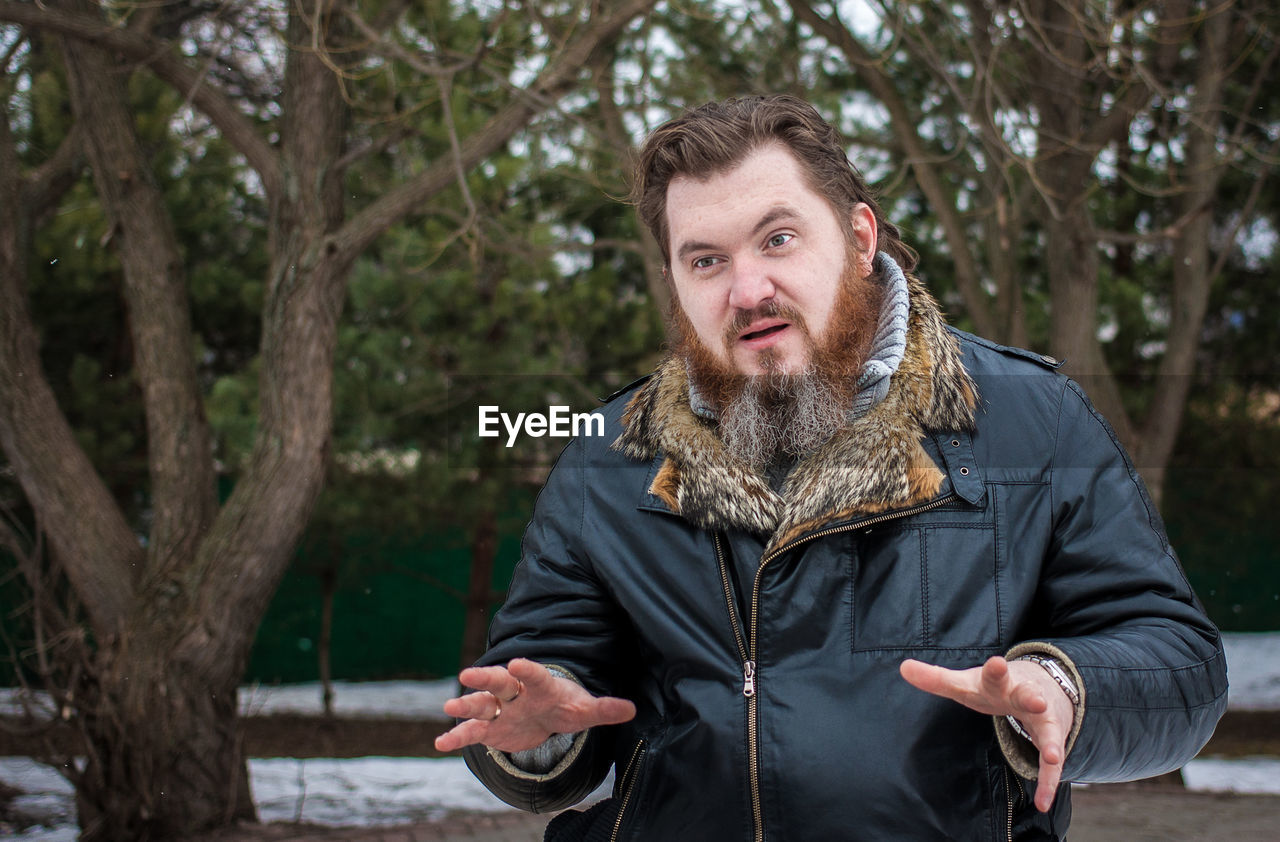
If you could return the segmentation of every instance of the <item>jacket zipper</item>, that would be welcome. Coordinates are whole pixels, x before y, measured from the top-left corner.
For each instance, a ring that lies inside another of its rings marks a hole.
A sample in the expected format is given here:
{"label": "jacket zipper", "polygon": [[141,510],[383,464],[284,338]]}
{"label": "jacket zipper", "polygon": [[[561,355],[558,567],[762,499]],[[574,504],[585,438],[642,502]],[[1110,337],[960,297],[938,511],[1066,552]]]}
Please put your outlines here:
{"label": "jacket zipper", "polygon": [[753,585],[750,614],[750,627],[744,637],[741,621],[737,611],[719,533],[713,536],[716,555],[720,570],[729,615],[743,667],[743,694],[747,701],[748,769],[754,824],[754,842],[763,842],[764,837],[759,775],[758,717],[757,691],[759,682],[756,659],[760,587],[762,573],[768,563],[784,553],[800,545],[816,539],[922,513],[957,500],[959,495],[952,493],[928,503],[821,530],[805,535],[766,554],[758,566]]}
{"label": "jacket zipper", "polygon": [[[1011,779],[1007,765],[1002,767],[1002,772],[1006,789],[1007,811],[1007,842],[1013,842],[1013,834],[1012,832],[1015,808],[1013,790],[1010,784]],[[1024,800],[1026,794],[1020,779],[1015,775],[1012,780],[1017,786],[1020,795]]]}
{"label": "jacket zipper", "polygon": [[619,834],[626,810],[638,777],[638,764],[646,751],[645,741],[641,740],[637,742],[623,775],[623,780],[626,782],[617,817],[610,838],[610,842],[616,842]]}
{"label": "jacket zipper", "polygon": [[1002,772],[1006,791],[1007,813],[1007,842],[1013,842],[1012,830],[1013,820],[1014,806],[1010,781],[1007,767],[1002,767]]}
{"label": "jacket zipper", "polygon": [[748,746],[748,771],[752,805],[755,842],[763,842],[762,809],[759,790],[757,739],[756,692],[756,665],[747,647],[724,555],[720,534],[716,533],[713,537],[716,556],[721,575],[726,603],[742,666],[743,676],[742,692],[747,704]]}

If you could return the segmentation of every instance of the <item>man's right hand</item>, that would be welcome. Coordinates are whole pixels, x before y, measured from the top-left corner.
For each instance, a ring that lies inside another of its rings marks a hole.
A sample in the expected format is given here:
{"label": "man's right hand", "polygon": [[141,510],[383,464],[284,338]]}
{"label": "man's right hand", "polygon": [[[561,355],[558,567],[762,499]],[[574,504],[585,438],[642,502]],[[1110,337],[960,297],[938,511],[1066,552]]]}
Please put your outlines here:
{"label": "man's right hand", "polygon": [[506,752],[524,751],[540,745],[555,733],[573,733],[597,726],[630,721],[636,714],[634,703],[620,698],[594,696],[574,681],[557,675],[539,663],[525,659],[514,659],[505,667],[496,666],[464,669],[459,676],[461,685],[479,691],[448,700],[444,706],[445,714],[466,720],[435,739],[436,749],[448,753],[473,744],[481,744]]}

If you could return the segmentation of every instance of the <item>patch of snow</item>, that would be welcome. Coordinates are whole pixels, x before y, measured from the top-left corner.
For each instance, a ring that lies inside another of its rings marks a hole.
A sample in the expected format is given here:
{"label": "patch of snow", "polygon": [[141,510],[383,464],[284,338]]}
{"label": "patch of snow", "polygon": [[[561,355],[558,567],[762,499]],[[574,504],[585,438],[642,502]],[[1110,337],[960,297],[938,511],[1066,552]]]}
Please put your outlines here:
{"label": "patch of snow", "polygon": [[77,842],[79,835],[79,827],[73,822],[52,827],[42,827],[38,826],[29,828],[25,831],[14,836],[6,837],[13,842]]}
{"label": "patch of snow", "polygon": [[1264,632],[1260,633],[1224,633],[1223,638],[1228,668],[1229,691],[1228,708],[1235,710],[1280,710],[1280,632]]}
{"label": "patch of snow", "polygon": [[1188,789],[1199,791],[1236,793],[1243,794],[1280,794],[1280,758],[1265,756],[1238,758],[1225,758],[1205,757],[1192,760],[1181,770]]}
{"label": "patch of snow", "polygon": [[[251,759],[249,763],[252,790],[261,822],[304,822],[323,825],[351,827],[382,826],[437,820],[455,811],[504,812],[514,809],[497,799],[469,772],[461,758],[408,758],[366,757],[347,759],[301,759],[279,758]],[[28,802],[41,811],[23,810],[29,820],[41,823],[16,838],[28,842],[71,842],[74,838],[75,809],[72,785],[54,769],[26,758],[0,757],[0,781],[25,792],[11,803]],[[588,800],[604,797],[612,789],[612,774]]]}
{"label": "patch of snow", "polygon": [[23,792],[9,803],[10,813],[23,819],[22,824],[30,825],[21,833],[7,838],[24,842],[75,842],[78,836],[78,829],[75,823],[75,810],[73,789],[70,783],[52,767],[24,757],[0,757],[0,781]]}
{"label": "patch of snow", "polygon": [[19,717],[30,716],[38,721],[46,721],[55,717],[56,709],[49,695],[42,691],[29,691],[24,688],[6,688],[0,688],[0,716]]}
{"label": "patch of snow", "polygon": [[[427,719],[447,719],[442,710],[444,701],[459,694],[456,677],[426,682],[406,681],[361,682],[335,681],[333,685],[335,714],[340,716]],[[242,715],[264,715],[289,713],[317,715],[323,711],[321,683],[315,682],[274,686],[250,685],[240,688],[240,711]]]}
{"label": "patch of snow", "polygon": [[300,759],[278,758],[250,760],[250,774],[261,821],[300,821],[329,825],[387,825],[439,819],[452,811],[507,811],[513,809],[493,796],[466,768],[461,758],[422,759],[418,758],[363,757],[350,759]]}

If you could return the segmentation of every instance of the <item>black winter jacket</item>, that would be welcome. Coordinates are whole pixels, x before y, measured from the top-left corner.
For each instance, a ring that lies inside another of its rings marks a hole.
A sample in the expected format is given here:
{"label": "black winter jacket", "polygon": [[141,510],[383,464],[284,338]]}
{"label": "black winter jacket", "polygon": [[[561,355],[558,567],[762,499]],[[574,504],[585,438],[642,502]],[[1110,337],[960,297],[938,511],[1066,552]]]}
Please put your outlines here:
{"label": "black winter jacket", "polygon": [[631,698],[639,711],[631,723],[584,732],[559,766],[543,776],[519,771],[502,753],[471,747],[467,762],[493,793],[519,808],[548,812],[578,802],[615,767],[614,797],[585,814],[566,812],[553,823],[548,839],[811,842],[837,840],[1054,840],[1064,838],[1070,816],[1070,787],[1064,783],[1049,815],[1031,806],[1036,753],[1001,722],[910,687],[897,669],[908,656],[954,668],[977,666],[992,655],[1039,651],[1059,656],[1083,690],[1082,711],[1070,740],[1063,781],[1120,781],[1155,775],[1181,766],[1206,742],[1226,705],[1226,670],[1220,639],[1188,585],[1140,478],[1105,421],[1052,361],[946,329],[923,288],[913,280],[908,352],[885,401],[792,472],[781,497],[719,446],[713,424],[689,413],[683,365],[669,360],[655,376],[604,406],[606,437],[577,439],[566,448],[541,493],[506,604],[493,623],[486,665],[524,656],[563,667],[594,692]]}

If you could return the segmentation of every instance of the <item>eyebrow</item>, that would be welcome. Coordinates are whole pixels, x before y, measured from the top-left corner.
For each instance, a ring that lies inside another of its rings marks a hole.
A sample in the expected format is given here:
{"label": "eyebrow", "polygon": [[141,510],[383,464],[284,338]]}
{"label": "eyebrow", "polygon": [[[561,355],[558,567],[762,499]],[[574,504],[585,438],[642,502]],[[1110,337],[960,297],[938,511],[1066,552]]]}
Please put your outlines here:
{"label": "eyebrow", "polygon": [[[782,220],[798,218],[800,214],[789,205],[780,204],[774,206],[756,223],[751,232],[752,237],[758,236],[762,231]],[[691,253],[704,250],[714,250],[716,245],[698,241],[690,241],[680,245],[676,256],[681,262]]]}

